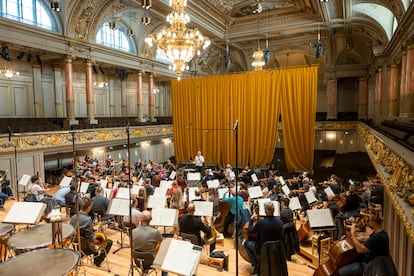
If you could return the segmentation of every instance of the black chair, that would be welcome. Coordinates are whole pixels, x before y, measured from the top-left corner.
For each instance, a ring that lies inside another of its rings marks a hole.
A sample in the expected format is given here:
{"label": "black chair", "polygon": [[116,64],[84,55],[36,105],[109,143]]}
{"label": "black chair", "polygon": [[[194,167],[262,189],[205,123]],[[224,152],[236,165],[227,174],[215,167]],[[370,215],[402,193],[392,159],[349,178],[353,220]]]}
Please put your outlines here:
{"label": "black chair", "polygon": [[393,261],[390,256],[381,256],[377,257],[369,263],[365,269],[363,276],[398,276],[398,273],[395,266]]}
{"label": "black chair", "polygon": [[192,244],[196,245],[200,245],[198,241],[198,237],[196,235],[192,234],[185,233],[181,232],[180,236],[181,236],[183,240],[187,240],[191,242]]}
{"label": "black chair", "polygon": [[268,241],[263,244],[261,249],[259,271],[259,276],[287,276],[288,274],[287,264],[285,251],[282,241]]}
{"label": "black chair", "polygon": [[139,272],[141,276],[145,276],[151,274],[153,271],[157,274],[155,269],[151,267],[153,263],[154,259],[154,256],[152,252],[148,251],[142,251],[134,250],[134,253],[133,253],[135,265],[134,268],[136,268],[138,272]]}

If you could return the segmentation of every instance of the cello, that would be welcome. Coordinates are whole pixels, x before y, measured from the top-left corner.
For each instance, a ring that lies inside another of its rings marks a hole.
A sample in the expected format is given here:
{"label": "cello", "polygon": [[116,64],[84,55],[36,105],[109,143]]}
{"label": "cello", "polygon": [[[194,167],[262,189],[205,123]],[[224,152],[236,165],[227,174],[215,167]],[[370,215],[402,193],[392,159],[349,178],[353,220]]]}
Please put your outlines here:
{"label": "cello", "polygon": [[[338,241],[333,244],[329,250],[329,260],[318,267],[315,271],[313,275],[316,276],[331,276],[338,275],[338,268],[347,264],[353,263],[358,260],[362,256],[357,251],[352,240],[351,236],[348,234],[345,239]],[[360,228],[365,227],[367,222],[362,219],[357,222],[357,227]]]}

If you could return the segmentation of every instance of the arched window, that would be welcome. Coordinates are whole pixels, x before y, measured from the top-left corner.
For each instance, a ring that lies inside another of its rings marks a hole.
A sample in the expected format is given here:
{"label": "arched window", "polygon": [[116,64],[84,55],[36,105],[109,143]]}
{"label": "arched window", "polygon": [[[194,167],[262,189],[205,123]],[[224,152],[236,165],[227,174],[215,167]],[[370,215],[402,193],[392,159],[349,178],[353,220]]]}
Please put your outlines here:
{"label": "arched window", "polygon": [[13,20],[34,26],[45,29],[53,31],[59,31],[58,25],[45,2],[40,1],[36,0],[0,0],[1,4],[1,16],[8,19]]}
{"label": "arched window", "polygon": [[126,35],[127,31],[123,25],[119,24],[116,29],[111,29],[109,26],[109,22],[106,22],[98,31],[95,39],[96,43],[131,53],[136,53],[136,49],[132,46],[133,42],[131,38]]}

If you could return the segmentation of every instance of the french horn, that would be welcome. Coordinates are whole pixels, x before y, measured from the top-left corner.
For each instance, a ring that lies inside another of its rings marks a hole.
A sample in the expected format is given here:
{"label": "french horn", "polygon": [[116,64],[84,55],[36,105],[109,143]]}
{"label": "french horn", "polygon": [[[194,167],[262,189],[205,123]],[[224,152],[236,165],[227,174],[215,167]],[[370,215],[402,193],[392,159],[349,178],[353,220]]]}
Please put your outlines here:
{"label": "french horn", "polygon": [[95,238],[95,242],[93,242],[89,243],[89,249],[95,252],[100,252],[106,248],[107,242],[107,238],[105,234],[101,232],[95,232],[94,236]]}

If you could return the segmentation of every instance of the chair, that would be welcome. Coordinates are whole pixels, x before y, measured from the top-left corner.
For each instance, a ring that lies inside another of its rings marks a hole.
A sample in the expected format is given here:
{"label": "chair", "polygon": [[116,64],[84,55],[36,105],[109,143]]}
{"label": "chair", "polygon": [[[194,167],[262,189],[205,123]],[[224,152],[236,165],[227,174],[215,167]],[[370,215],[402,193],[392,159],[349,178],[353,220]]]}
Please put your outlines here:
{"label": "chair", "polygon": [[133,254],[135,266],[134,267],[140,274],[142,276],[150,275],[154,271],[156,275],[157,274],[155,269],[150,266],[152,265],[154,260],[154,256],[152,252],[148,251],[142,251],[134,250]]}
{"label": "chair", "polygon": [[134,223],[130,224],[129,222],[125,222],[123,221],[123,217],[120,216],[117,218],[119,229],[116,230],[119,230],[121,234],[121,240],[116,242],[120,245],[119,246],[115,251],[114,249],[113,254],[117,253],[120,250],[124,248],[130,248],[130,245],[124,243],[124,239],[131,236],[131,233],[132,229],[136,228],[136,226]]}
{"label": "chair", "polygon": [[181,232],[180,236],[181,236],[183,240],[187,240],[191,242],[192,244],[196,245],[200,245],[198,241],[198,237],[196,235],[192,234],[185,233]]}
{"label": "chair", "polygon": [[287,263],[286,259],[285,250],[282,241],[268,241],[263,244],[261,249],[259,271],[259,276],[287,276],[288,274]]}
{"label": "chair", "polygon": [[[80,266],[85,266],[101,270],[103,270],[104,269],[95,265],[94,264],[94,259],[95,255],[93,251],[89,248],[89,243],[86,239],[86,238],[81,236],[80,239],[80,245],[77,240],[77,236],[75,234],[73,244],[74,249],[78,251],[81,255],[80,264]],[[108,252],[107,252],[103,249],[106,256],[104,262],[106,262],[106,267],[107,265],[106,271],[109,272],[111,271],[109,266],[108,257]],[[85,275],[87,274],[85,271]]]}

